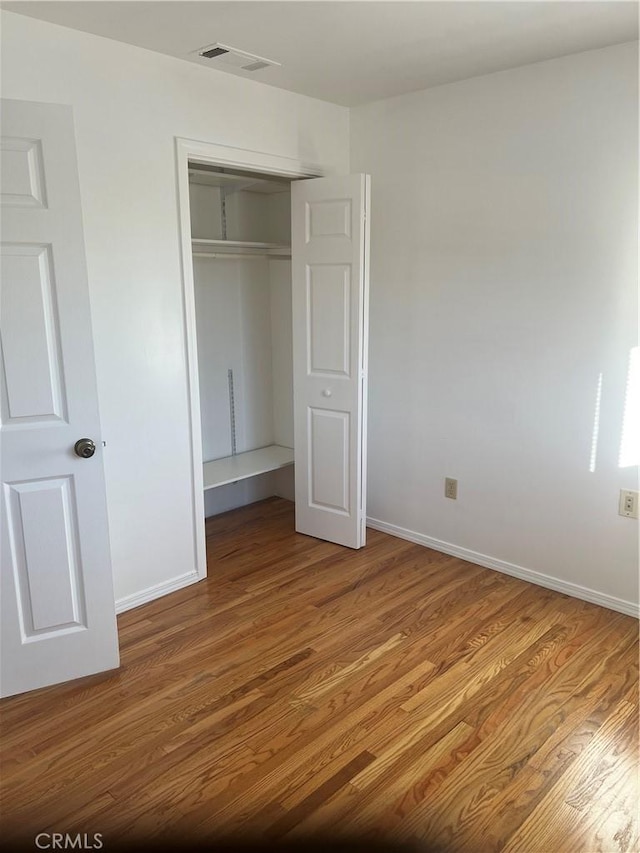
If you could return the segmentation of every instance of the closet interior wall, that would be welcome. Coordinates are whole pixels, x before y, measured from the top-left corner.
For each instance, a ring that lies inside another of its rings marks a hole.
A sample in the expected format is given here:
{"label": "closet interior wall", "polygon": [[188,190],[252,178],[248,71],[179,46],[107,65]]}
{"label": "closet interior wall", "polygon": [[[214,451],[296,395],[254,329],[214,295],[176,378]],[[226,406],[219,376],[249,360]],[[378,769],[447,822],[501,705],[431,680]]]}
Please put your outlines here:
{"label": "closet interior wall", "polygon": [[[283,254],[290,250],[290,193],[287,185],[271,187],[260,182],[244,190],[198,183],[198,175],[190,178],[190,203],[193,241],[229,241],[229,246],[194,244],[193,260],[203,458],[204,463],[272,445],[293,448],[293,394],[291,272],[290,257],[265,255],[260,248],[247,247],[248,242],[281,246]],[[206,517],[274,495],[294,500],[293,465],[204,491]],[[229,370],[233,378],[233,417],[229,379]],[[245,244],[234,248],[235,241]]]}

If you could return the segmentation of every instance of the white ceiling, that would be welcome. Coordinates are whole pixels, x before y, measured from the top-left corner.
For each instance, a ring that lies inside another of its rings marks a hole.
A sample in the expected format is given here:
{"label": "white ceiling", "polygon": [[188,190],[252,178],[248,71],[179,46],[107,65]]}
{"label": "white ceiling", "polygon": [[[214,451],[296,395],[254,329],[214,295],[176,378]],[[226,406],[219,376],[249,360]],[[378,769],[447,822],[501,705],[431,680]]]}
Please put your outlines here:
{"label": "white ceiling", "polygon": [[[477,2],[473,0],[421,0],[392,2],[364,0],[273,2],[269,0],[202,1],[198,2],[90,0],[34,2],[2,2],[5,9],[138,46],[327,101],[350,106],[568,54],[638,39],[638,5],[632,0],[602,2],[518,0],[503,2]],[[281,68],[269,68],[253,73],[218,65],[192,52],[218,41],[283,63]]]}

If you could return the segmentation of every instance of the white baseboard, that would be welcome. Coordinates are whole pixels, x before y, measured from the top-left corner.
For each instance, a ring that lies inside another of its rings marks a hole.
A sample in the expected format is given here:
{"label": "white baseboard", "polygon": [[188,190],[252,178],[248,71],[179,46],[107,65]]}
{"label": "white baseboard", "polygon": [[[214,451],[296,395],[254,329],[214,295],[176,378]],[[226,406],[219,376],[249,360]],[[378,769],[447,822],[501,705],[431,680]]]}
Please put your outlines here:
{"label": "white baseboard", "polygon": [[367,526],[372,528],[478,565],[501,572],[520,579],[640,619],[640,604],[622,599],[576,584],[572,583],[514,564],[492,557],[391,524],[372,518],[367,518]]}
{"label": "white baseboard", "polygon": [[121,598],[116,600],[116,613],[119,614],[129,610],[195,583],[201,579],[195,571],[191,571],[170,580],[147,588],[141,591]]}

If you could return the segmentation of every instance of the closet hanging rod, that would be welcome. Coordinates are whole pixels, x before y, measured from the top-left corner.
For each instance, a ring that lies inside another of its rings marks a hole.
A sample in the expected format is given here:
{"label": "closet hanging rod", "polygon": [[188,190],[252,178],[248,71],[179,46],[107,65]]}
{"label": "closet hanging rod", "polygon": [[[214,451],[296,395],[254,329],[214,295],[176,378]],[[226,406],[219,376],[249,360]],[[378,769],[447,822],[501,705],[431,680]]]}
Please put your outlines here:
{"label": "closet hanging rod", "polygon": [[290,244],[277,243],[260,241],[253,241],[220,239],[198,238],[196,237],[191,240],[193,248],[208,248],[213,249],[217,248],[226,250],[235,248],[245,250],[279,250],[285,252],[290,250]]}
{"label": "closet hanging rod", "polygon": [[220,259],[255,259],[266,258],[290,260],[291,256],[284,254],[276,254],[264,252],[228,253],[230,252],[192,252],[193,257]]}

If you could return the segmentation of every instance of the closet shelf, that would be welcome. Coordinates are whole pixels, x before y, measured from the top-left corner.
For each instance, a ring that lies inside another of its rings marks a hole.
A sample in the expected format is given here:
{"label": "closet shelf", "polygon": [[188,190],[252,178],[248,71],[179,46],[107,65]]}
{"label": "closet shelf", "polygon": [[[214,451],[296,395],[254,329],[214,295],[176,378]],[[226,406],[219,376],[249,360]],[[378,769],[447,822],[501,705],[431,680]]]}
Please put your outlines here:
{"label": "closet shelf", "polygon": [[294,453],[293,449],[277,445],[271,445],[266,447],[204,463],[203,470],[204,490],[207,490],[288,466],[294,463]]}
{"label": "closet shelf", "polygon": [[193,167],[189,167],[189,179],[191,183],[219,188],[227,194],[244,191],[255,193],[268,194],[287,192],[290,190],[291,180],[273,178],[264,176],[252,176],[248,173],[233,174],[228,172],[222,173],[215,170]]}
{"label": "closet shelf", "polygon": [[192,251],[194,256],[213,257],[228,254],[236,256],[251,256],[255,255],[281,257],[291,257],[291,246],[274,243],[193,238],[192,243]]}

